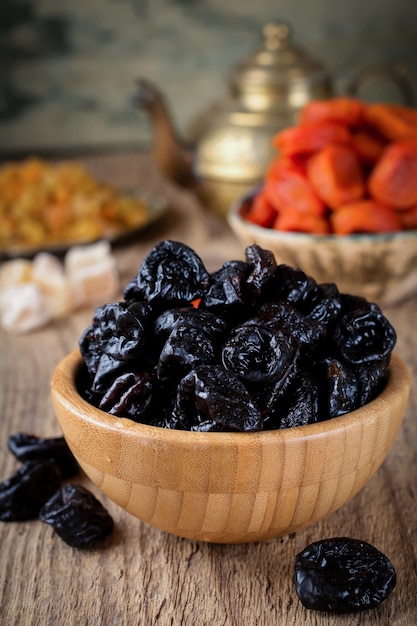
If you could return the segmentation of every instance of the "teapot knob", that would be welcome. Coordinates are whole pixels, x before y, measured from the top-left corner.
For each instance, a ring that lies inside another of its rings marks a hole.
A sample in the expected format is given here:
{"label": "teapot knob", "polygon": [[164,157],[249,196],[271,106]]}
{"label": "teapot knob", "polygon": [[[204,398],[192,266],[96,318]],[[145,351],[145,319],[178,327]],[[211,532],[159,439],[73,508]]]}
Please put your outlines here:
{"label": "teapot knob", "polygon": [[272,51],[273,50],[283,49],[289,47],[290,43],[291,31],[289,24],[279,21],[281,22],[269,22],[265,24],[262,30],[265,48]]}

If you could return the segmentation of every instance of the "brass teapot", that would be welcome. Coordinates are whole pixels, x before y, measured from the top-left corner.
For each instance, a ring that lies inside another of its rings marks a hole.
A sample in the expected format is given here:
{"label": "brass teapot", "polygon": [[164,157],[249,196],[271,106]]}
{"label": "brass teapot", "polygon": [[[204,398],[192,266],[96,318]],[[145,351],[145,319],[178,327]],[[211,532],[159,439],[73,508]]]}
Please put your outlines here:
{"label": "brass teapot", "polygon": [[[276,153],[272,143],[273,136],[282,129],[296,123],[300,111],[307,102],[314,99],[326,99],[334,96],[332,78],[324,65],[309,55],[301,48],[292,44],[290,26],[284,22],[268,22],[263,28],[264,41],[262,47],[234,68],[229,77],[229,96],[213,104],[193,121],[188,132],[189,141],[185,142],[178,137],[168,106],[163,95],[154,84],[144,79],[139,80],[137,92],[134,97],[135,103],[148,112],[153,128],[153,154],[163,173],[178,183],[195,189],[207,207],[224,215],[233,200],[245,193],[263,179],[268,164]],[[349,95],[356,95],[365,83],[381,75],[387,77],[395,83],[405,104],[411,104],[413,99],[412,89],[400,68],[367,68],[360,73],[349,88]]]}

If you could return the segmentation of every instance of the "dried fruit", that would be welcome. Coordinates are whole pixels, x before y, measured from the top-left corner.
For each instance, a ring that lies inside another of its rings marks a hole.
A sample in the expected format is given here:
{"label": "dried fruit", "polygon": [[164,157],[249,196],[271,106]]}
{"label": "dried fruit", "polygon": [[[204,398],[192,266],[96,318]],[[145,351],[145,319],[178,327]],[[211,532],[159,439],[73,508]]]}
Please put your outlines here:
{"label": "dried fruit", "polygon": [[5,522],[27,520],[36,518],[43,504],[54,494],[61,484],[62,477],[55,461],[50,459],[27,461],[8,479],[0,484],[0,520]]}
{"label": "dried fruit", "polygon": [[23,462],[35,460],[42,460],[53,459],[58,466],[61,474],[63,478],[69,478],[77,474],[80,470],[79,466],[68,445],[63,437],[43,438],[23,432],[19,432],[10,436],[8,440],[8,448],[15,458]]}
{"label": "dried fruit", "polygon": [[87,547],[98,541],[103,539],[112,533],[114,525],[113,519],[97,498],[85,488],[79,485],[67,484],[56,492],[44,505],[40,511],[39,516],[42,521],[50,525],[63,541],[72,547],[81,548]]}
{"label": "dried fruit", "polygon": [[337,537],[314,542],[296,556],[294,581],[297,594],[303,605],[309,609],[341,614],[374,608],[387,598],[396,585],[396,573],[392,564],[386,556],[367,542],[343,537]]}

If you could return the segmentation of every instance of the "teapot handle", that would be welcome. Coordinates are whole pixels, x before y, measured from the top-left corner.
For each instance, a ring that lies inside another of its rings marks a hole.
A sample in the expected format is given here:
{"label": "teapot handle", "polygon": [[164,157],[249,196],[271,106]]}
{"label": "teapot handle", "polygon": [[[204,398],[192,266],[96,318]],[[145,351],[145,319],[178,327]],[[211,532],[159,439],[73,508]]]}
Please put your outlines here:
{"label": "teapot handle", "polygon": [[359,72],[347,88],[347,94],[354,97],[357,96],[364,85],[382,78],[391,81],[397,87],[402,99],[402,104],[411,107],[415,105],[415,97],[413,88],[406,74],[405,68],[400,65],[385,65],[381,64],[379,65],[371,66],[364,69]]}

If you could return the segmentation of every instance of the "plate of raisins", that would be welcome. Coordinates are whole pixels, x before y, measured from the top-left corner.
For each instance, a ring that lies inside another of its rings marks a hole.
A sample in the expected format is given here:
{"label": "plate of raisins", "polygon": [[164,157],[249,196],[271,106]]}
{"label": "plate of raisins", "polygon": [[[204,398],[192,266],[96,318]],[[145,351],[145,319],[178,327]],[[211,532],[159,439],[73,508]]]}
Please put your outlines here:
{"label": "plate of raisins", "polygon": [[323,518],[356,494],[379,467],[392,446],[406,410],[410,384],[407,366],[395,352],[396,332],[378,305],[358,296],[340,292],[335,283],[320,283],[297,268],[277,263],[274,253],[254,243],[246,248],[243,259],[226,261],[219,269],[209,273],[197,252],[181,242],[166,240],[156,245],[142,262],[136,275],[125,287],[123,300],[97,308],[79,340],[79,347],[57,364],[52,381],[52,399],[66,440],[81,467],[112,500],[143,521],[180,536],[215,542],[256,541],[286,534]]}

